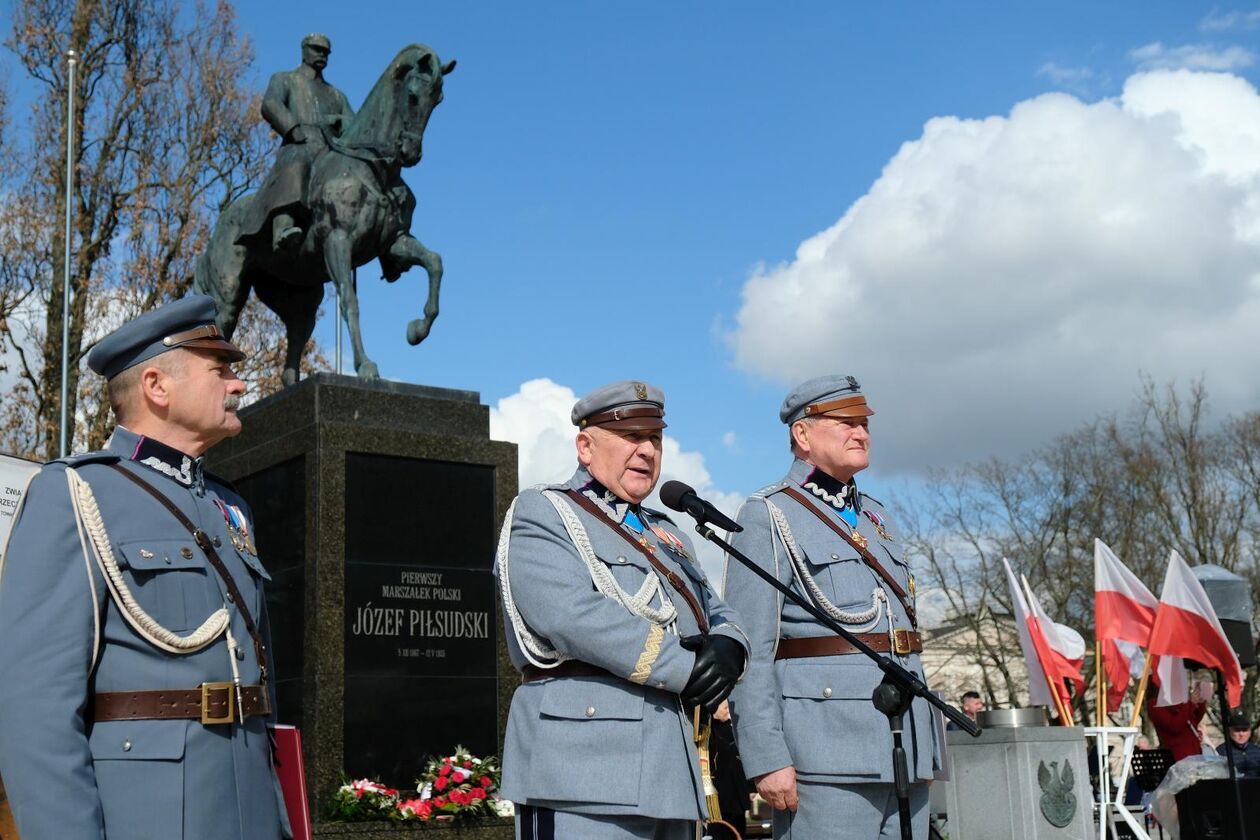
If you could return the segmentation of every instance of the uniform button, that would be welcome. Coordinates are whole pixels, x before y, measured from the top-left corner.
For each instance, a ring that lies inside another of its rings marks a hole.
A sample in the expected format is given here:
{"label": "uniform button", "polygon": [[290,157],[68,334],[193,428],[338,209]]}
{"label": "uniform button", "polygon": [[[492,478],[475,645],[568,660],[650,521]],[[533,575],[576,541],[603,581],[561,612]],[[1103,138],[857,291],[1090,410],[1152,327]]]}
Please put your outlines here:
{"label": "uniform button", "polygon": [[834,553],[830,555],[832,560],[837,560],[839,559],[839,555]]}
{"label": "uniform button", "polygon": [[129,752],[132,748],[132,742],[129,740],[124,740],[121,745],[124,752]]}
{"label": "uniform button", "polygon": [[590,718],[594,716],[596,712],[596,708],[592,706],[588,706],[585,712],[586,717]]}
{"label": "uniform button", "polygon": [[825,687],[823,691],[823,698],[831,698],[833,694],[833,691],[831,687]]}
{"label": "uniform button", "polygon": [[623,564],[627,562],[627,558],[624,556],[619,556],[616,558],[616,562]]}
{"label": "uniform button", "polygon": [[185,559],[191,559],[193,555],[192,549],[186,546],[180,549],[180,555]]}
{"label": "uniform button", "polygon": [[214,546],[219,548],[222,544],[220,537],[214,536],[212,540]]}

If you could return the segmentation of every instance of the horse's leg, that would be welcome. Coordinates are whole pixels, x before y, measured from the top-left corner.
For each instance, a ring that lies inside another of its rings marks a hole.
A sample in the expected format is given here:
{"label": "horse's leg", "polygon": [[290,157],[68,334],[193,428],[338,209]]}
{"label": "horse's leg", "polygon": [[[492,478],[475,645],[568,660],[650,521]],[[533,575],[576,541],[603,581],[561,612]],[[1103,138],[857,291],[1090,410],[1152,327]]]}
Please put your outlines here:
{"label": "horse's leg", "polygon": [[325,239],[323,251],[326,268],[331,279],[338,287],[343,317],[349,332],[356,372],[362,379],[373,380],[380,378],[377,365],[366,356],[361,335],[357,294],[353,283],[352,242],[348,231],[335,227]]}
{"label": "horse's leg", "polygon": [[401,234],[394,242],[389,251],[389,257],[399,263],[422,266],[427,271],[429,288],[423,318],[415,319],[408,323],[406,335],[409,345],[417,345],[427,337],[439,312],[439,299],[443,270],[443,264],[440,255],[428,249],[411,234]]}
{"label": "horse's leg", "polygon": [[309,286],[290,285],[278,282],[267,283],[260,282],[253,284],[258,298],[279,317],[286,328],[286,356],[281,380],[286,387],[295,384],[300,376],[300,363],[306,345],[314,331],[319,306],[324,296],[323,285]]}

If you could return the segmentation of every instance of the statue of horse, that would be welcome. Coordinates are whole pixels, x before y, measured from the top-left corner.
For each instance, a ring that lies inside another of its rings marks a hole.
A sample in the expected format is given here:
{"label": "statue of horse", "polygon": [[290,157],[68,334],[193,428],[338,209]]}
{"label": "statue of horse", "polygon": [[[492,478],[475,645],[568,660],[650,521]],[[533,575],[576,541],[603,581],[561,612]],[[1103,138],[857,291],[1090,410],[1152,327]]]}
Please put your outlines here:
{"label": "statue of horse", "polygon": [[313,332],[326,281],[336,283],[359,377],[379,379],[378,367],[364,352],[353,269],[377,257],[385,280],[392,282],[416,264],[427,271],[429,288],[422,316],[407,323],[406,338],[414,346],[427,336],[438,313],[443,260],[409,233],[416,202],[400,171],[421,161],[423,134],[433,109],[443,100],[443,77],[454,69],[455,61],[442,65],[435,50],[417,43],[403,48],[378,80],[355,117],[337,138],[326,136],[328,147],[312,163],[309,186],[309,225],[298,248],[275,251],[268,235],[237,242],[243,218],[256,194],[247,195],[230,205],[220,216],[206,250],[197,261],[193,288],[217,300],[219,328],[230,338],[252,287],[259,299],[279,316],[286,328],[287,348],[282,380],[288,386],[298,381],[300,355]]}

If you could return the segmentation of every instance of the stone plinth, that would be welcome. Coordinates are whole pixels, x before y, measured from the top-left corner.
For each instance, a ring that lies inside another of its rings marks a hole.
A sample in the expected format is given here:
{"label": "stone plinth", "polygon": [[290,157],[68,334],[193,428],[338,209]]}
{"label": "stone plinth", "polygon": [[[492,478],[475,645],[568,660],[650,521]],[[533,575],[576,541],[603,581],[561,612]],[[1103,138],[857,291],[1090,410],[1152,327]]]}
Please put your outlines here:
{"label": "stone plinth", "polygon": [[354,377],[318,374],[241,411],[243,433],[213,449],[208,468],[234,482],[253,508],[258,551],[273,578],[267,592],[280,721],[301,726],[306,752],[305,763],[318,837],[342,832],[366,839],[387,827],[319,825],[320,807],[346,774],[374,776],[400,788],[412,788],[427,756],[448,754],[458,741],[476,754],[500,754],[508,706],[517,678],[508,661],[491,570],[498,529],[517,488],[517,447],[489,440],[489,412],[477,393],[387,382],[367,384]]}
{"label": "stone plinth", "polygon": [[[1086,759],[1086,744],[1083,729],[1075,727],[986,728],[976,739],[959,730],[946,733],[952,773],[948,791],[948,835],[957,840],[992,840],[1012,838],[1023,840],[1086,840],[1093,834],[1093,806]],[[1063,789],[1064,767],[1070,768],[1071,785]],[[1043,788],[1043,775],[1049,783]]]}

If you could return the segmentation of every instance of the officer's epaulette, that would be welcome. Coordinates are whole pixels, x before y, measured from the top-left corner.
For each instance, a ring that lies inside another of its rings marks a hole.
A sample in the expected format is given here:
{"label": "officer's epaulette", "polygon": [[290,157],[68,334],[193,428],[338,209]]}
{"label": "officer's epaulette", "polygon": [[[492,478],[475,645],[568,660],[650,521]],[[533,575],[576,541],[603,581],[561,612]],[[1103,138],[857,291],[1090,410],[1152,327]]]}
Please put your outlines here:
{"label": "officer's epaulette", "polygon": [[107,450],[100,450],[73,454],[48,462],[50,464],[64,464],[70,467],[77,467],[91,463],[113,463],[121,460],[120,456]]}
{"label": "officer's epaulette", "polygon": [[781,480],[768,485],[754,492],[751,496],[753,498],[765,498],[788,487],[788,482]]}

